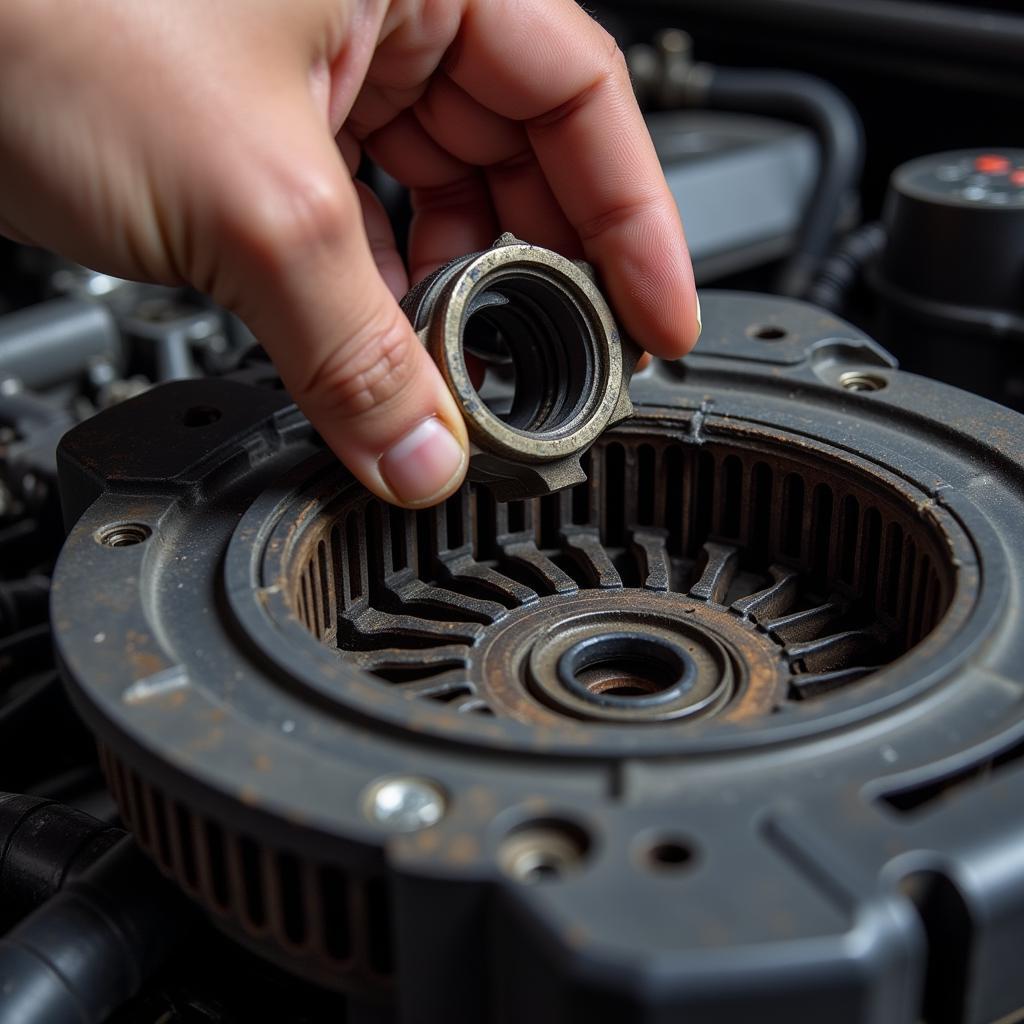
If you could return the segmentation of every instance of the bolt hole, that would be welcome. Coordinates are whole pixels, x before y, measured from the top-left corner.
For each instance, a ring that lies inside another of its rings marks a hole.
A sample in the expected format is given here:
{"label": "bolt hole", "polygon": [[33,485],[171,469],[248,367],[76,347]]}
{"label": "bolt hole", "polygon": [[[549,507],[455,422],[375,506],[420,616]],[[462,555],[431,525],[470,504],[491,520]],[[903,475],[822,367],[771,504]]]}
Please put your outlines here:
{"label": "bolt hole", "polygon": [[195,406],[188,409],[183,416],[183,424],[189,428],[196,428],[210,425],[220,420],[222,416],[221,410],[211,406]]}
{"label": "bolt hole", "polygon": [[533,863],[522,868],[521,881],[531,884],[557,879],[562,872],[563,864],[557,859],[542,853],[535,858]]}
{"label": "bolt hole", "polygon": [[660,686],[648,680],[638,680],[636,685],[631,685],[629,675],[624,679],[600,680],[588,686],[588,690],[593,693],[605,693],[613,696],[626,697],[637,697],[660,691],[668,686]]}
{"label": "bolt hole", "polygon": [[628,634],[608,634],[598,637],[588,637],[569,648],[559,660],[558,672],[562,685],[583,698],[604,704],[624,700],[638,705],[672,699],[689,680],[693,663],[686,653],[654,637]]}
{"label": "bolt hole", "polygon": [[839,378],[839,385],[846,390],[857,392],[870,392],[884,389],[887,385],[886,379],[878,375],[856,371],[849,371],[841,374]]}
{"label": "bolt hole", "polygon": [[692,846],[684,842],[676,840],[658,841],[649,847],[646,854],[646,860],[649,866],[656,870],[678,870],[691,865],[695,858],[695,854]]}
{"label": "bolt hole", "polygon": [[591,694],[604,694],[621,697],[639,697],[661,692],[674,685],[678,674],[656,660],[635,657],[593,662],[576,671],[576,677]]}
{"label": "bolt hole", "polygon": [[148,539],[152,531],[147,525],[136,523],[126,523],[108,526],[99,532],[98,539],[101,544],[108,547],[124,547],[137,545]]}
{"label": "bolt hole", "polygon": [[776,325],[766,324],[752,325],[748,330],[749,336],[758,340],[767,341],[776,341],[781,340],[787,337],[789,332],[784,328]]}
{"label": "bolt hole", "polygon": [[636,697],[663,692],[678,683],[681,672],[678,663],[656,645],[641,638],[635,638],[627,649],[628,640],[613,645],[602,643],[593,644],[577,655],[572,674],[590,693],[626,697]]}
{"label": "bolt hole", "polygon": [[591,847],[590,839],[585,830],[574,823],[558,819],[541,819],[524,823],[512,830],[502,842],[498,852],[498,859],[505,872],[514,879],[525,884],[540,884],[559,880],[576,871],[582,866]]}

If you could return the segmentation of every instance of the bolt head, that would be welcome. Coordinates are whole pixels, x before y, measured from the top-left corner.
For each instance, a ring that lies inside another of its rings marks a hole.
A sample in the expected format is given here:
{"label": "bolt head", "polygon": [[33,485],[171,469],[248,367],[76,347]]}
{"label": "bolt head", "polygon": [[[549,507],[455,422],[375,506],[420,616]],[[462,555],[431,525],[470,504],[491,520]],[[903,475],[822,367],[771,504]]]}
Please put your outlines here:
{"label": "bolt head", "polygon": [[375,823],[397,832],[412,832],[435,825],[443,817],[446,805],[444,793],[436,784],[426,779],[414,777],[392,777],[375,782],[369,787],[365,800],[366,815]]}

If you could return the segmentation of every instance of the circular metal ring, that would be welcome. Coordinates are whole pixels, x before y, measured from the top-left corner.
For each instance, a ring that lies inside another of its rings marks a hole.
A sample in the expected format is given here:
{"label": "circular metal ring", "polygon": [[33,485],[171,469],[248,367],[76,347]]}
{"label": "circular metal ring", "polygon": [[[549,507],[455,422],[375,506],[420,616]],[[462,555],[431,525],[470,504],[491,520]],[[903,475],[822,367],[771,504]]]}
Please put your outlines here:
{"label": "circular metal ring", "polygon": [[[695,660],[679,645],[660,637],[634,633],[617,632],[601,636],[589,636],[576,642],[563,652],[557,662],[557,676],[563,686],[576,696],[605,708],[624,710],[652,708],[679,701],[693,688],[697,675]],[[606,669],[595,681],[588,684],[579,678],[582,671]],[[607,670],[611,664],[618,664],[618,668]],[[634,690],[631,694],[619,691]]]}
{"label": "circular metal ring", "polygon": [[689,721],[719,713],[746,684],[754,664],[761,665],[768,648],[751,653],[749,666],[730,641],[703,622],[699,625],[681,614],[670,598],[667,604],[655,598],[648,614],[631,618],[601,605],[569,611],[552,631],[535,639],[524,659],[528,687],[551,714],[611,724],[646,726],[650,724]]}
{"label": "circular metal ring", "polygon": [[[534,497],[580,483],[585,477],[579,460],[606,429],[633,414],[628,388],[641,349],[620,331],[588,265],[505,235],[486,251],[463,257],[441,268],[406,295],[401,305],[440,371],[465,420],[471,442],[469,479],[490,484],[499,500]],[[467,365],[466,351],[507,368],[495,378],[488,374],[479,391]]]}
{"label": "circular metal ring", "polygon": [[[428,335],[428,346],[468,421],[472,435],[500,454],[539,461],[561,458],[587,449],[609,425],[622,386],[622,357],[618,329],[605,300],[591,278],[580,267],[556,253],[520,243],[486,251],[466,265],[437,302]],[[569,331],[563,333],[563,344],[580,343],[587,363],[586,383],[572,405],[572,412],[547,430],[522,430],[505,423],[482,402],[470,378],[462,349],[466,324],[475,311],[474,302],[483,293],[504,287],[522,287],[524,283],[545,291],[556,301],[574,307],[578,329],[575,340]]]}

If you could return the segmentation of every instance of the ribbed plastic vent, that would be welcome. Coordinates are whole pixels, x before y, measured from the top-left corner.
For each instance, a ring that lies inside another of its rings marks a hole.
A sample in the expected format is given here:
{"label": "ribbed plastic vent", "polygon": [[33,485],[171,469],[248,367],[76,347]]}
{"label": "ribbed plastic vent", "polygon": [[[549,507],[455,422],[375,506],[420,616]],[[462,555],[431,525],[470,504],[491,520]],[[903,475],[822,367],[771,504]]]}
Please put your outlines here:
{"label": "ribbed plastic vent", "polygon": [[389,891],[386,878],[347,871],[336,864],[317,863],[239,833],[163,794],[101,745],[100,756],[106,779],[123,819],[144,851],[225,929],[267,947],[277,946],[288,965],[335,986],[343,981],[378,989],[389,986],[393,970],[393,946],[390,925]]}
{"label": "ribbed plastic vent", "polygon": [[621,434],[604,439],[587,457],[588,482],[566,492],[526,502],[495,503],[485,490],[467,487],[440,508],[414,513],[392,508],[364,495],[329,511],[314,524],[289,575],[295,612],[313,635],[386,682],[468,712],[492,713],[484,686],[467,675],[467,655],[508,612],[545,595],[636,589],[675,592],[730,611],[783,649],[790,699],[817,699],[857,681],[915,646],[938,622],[951,601],[955,570],[923,517],[888,485],[807,451],[709,442],[699,446],[654,435],[638,437]]}

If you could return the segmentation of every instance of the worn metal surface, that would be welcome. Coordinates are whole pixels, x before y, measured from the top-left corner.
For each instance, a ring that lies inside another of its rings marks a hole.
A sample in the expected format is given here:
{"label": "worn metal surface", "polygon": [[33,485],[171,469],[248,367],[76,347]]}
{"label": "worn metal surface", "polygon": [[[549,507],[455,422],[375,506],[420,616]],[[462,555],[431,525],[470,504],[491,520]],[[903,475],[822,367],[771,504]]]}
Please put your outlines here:
{"label": "worn metal surface", "polygon": [[[574,262],[551,251],[522,242],[506,232],[490,249],[456,260],[436,271],[406,296],[402,306],[438,366],[466,420],[471,439],[470,480],[488,483],[499,500],[539,496],[583,481],[580,458],[604,430],[631,415],[628,385],[641,348],[620,332],[587,264]],[[515,376],[488,395],[477,390],[467,368],[466,351],[503,363]]]}
{"label": "worn metal surface", "polygon": [[657,363],[631,384],[636,413],[590,449],[587,482],[563,493],[503,504],[473,485],[437,510],[403,513],[378,505],[326,454],[283,393],[249,383],[197,381],[167,385],[88,421],[60,448],[62,498],[72,528],[54,580],[52,624],[73,700],[99,737],[113,791],[140,844],[233,936],[306,976],[377,999],[400,1021],[647,1021],[896,1024],[993,1021],[1024,1006],[1018,951],[1024,910],[1024,643],[1019,509],[1024,487],[1024,419],[984,401],[899,371],[871,341],[814,307],[760,296],[705,293],[702,346],[682,364]]}

